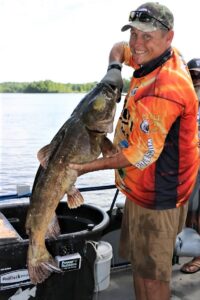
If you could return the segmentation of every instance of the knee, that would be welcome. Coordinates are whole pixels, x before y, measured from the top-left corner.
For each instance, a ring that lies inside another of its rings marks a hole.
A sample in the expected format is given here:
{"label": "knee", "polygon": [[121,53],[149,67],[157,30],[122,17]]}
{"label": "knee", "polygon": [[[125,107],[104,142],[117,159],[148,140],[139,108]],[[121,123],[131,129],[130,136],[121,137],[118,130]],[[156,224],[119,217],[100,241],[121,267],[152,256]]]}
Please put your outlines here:
{"label": "knee", "polygon": [[144,278],[144,283],[145,289],[153,292],[154,290],[158,290],[160,288],[161,282],[157,280],[145,279]]}

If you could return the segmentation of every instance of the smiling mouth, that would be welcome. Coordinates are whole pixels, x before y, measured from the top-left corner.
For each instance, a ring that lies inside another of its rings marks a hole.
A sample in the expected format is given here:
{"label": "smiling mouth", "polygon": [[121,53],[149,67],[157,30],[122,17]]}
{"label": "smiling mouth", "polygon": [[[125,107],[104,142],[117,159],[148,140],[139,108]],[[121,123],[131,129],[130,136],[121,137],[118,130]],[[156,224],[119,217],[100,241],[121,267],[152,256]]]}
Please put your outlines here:
{"label": "smiling mouth", "polygon": [[138,55],[142,55],[146,54],[146,51],[142,50],[134,50],[134,54]]}

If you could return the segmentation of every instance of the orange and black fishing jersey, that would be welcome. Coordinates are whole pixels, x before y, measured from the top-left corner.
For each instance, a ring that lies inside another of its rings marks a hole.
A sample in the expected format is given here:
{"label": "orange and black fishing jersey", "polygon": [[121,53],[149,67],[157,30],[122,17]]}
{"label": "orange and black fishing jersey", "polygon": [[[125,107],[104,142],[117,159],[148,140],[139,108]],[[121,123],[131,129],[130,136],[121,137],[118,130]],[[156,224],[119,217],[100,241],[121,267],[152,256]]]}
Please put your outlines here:
{"label": "orange and black fishing jersey", "polygon": [[[133,166],[122,169],[116,170],[116,183],[119,189],[131,200],[144,207],[152,209],[168,209],[178,207],[184,204],[189,198],[194,186],[198,170],[198,145],[197,122],[198,100],[190,77],[184,61],[176,49],[169,49],[162,62],[157,64],[155,68],[149,72],[136,73],[131,80],[129,92],[126,97],[123,109],[116,128],[114,143],[120,146],[124,155]],[[134,63],[130,50],[128,45],[124,45],[125,49],[125,63],[134,68],[139,68]]]}

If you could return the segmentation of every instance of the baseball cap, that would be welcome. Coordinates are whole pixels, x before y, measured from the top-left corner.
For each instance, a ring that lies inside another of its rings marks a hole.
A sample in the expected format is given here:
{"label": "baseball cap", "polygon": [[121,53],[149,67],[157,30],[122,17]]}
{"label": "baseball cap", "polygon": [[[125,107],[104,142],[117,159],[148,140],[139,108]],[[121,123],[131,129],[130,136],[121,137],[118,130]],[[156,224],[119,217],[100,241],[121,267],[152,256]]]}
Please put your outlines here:
{"label": "baseball cap", "polygon": [[191,72],[191,70],[197,71],[200,71],[200,58],[193,58],[195,59],[191,59],[187,64],[188,68]]}
{"label": "baseball cap", "polygon": [[125,25],[122,27],[121,31],[125,31],[131,28],[136,28],[139,30],[146,32],[151,32],[160,29],[164,29],[169,30],[173,28],[174,22],[174,18],[172,13],[166,6],[162,5],[157,2],[148,2],[138,7],[135,11],[131,11],[129,18],[130,23]]}

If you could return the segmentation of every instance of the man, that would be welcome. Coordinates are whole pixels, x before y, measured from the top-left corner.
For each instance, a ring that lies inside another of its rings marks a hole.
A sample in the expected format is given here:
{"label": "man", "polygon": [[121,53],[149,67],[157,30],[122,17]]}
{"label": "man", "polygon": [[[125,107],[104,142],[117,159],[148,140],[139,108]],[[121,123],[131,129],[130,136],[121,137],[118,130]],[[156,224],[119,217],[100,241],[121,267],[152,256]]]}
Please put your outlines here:
{"label": "man", "polygon": [[136,10],[130,13],[129,24],[122,27],[122,31],[130,29],[130,39],[129,44],[123,42],[115,44],[111,50],[109,58],[110,63],[107,74],[102,80],[114,85],[119,85],[118,77],[120,72],[121,63],[125,63],[135,69],[121,115],[117,124],[114,142],[118,149],[117,153],[105,158],[101,158],[85,164],[70,164],[71,168],[76,169],[79,175],[88,172],[104,169],[116,169],[116,186],[127,196],[124,213],[120,246],[120,252],[123,257],[131,261],[133,268],[133,276],[136,298],[138,300],[170,300],[170,283],[173,251],[177,233],[181,231],[184,223],[187,211],[187,202],[194,186],[198,167],[197,130],[197,98],[186,65],[177,50],[170,47],[173,37],[173,16],[168,8],[158,3],[149,2],[142,5]]}
{"label": "man", "polygon": [[[186,222],[186,226],[191,227],[197,230],[198,233],[200,233],[200,209],[199,188],[199,175],[198,173],[198,178],[194,189],[189,201],[189,208]],[[199,102],[200,100],[200,58],[194,58],[188,62],[188,66],[195,90],[196,93],[198,97]],[[181,267],[181,271],[184,273],[191,274],[200,271],[200,257],[194,257],[192,260],[187,263],[186,263]],[[200,125],[199,112],[198,114],[198,133],[200,139]]]}

